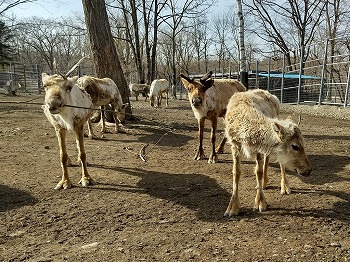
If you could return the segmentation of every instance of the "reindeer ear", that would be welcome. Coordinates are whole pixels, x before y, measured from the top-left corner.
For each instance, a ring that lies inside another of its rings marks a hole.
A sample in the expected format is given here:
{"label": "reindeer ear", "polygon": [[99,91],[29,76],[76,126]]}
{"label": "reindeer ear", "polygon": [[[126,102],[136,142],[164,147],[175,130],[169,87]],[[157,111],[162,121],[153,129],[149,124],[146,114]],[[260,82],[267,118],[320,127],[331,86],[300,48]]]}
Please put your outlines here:
{"label": "reindeer ear", "polygon": [[42,73],[42,81],[44,81],[50,76],[48,74],[44,73]]}
{"label": "reindeer ear", "polygon": [[77,81],[79,77],[78,76],[75,76],[67,78],[73,83],[75,84]]}
{"label": "reindeer ear", "polygon": [[204,85],[205,89],[204,87],[204,92],[214,85],[214,80],[210,78],[204,81],[202,80],[199,81]]}
{"label": "reindeer ear", "polygon": [[272,122],[271,124],[274,132],[275,134],[281,141],[284,140],[284,139],[286,135],[286,128],[283,126],[275,122]]}
{"label": "reindeer ear", "polygon": [[186,89],[188,89],[188,85],[190,84],[187,80],[181,77],[182,84],[183,84]]}

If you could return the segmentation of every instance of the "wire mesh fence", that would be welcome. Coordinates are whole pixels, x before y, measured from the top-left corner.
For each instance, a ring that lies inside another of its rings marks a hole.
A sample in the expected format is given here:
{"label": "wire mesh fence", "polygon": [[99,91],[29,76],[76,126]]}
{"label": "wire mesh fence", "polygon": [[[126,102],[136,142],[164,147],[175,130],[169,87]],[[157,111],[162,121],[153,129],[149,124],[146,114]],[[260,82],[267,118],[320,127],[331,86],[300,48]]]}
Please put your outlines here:
{"label": "wire mesh fence", "polygon": [[[311,56],[303,63],[300,62],[300,57],[293,57],[294,64],[285,65],[286,54],[277,58],[275,56],[260,63],[250,64],[250,69],[248,73],[248,82],[249,88],[260,88],[268,90],[279,98],[282,103],[294,103],[298,104],[302,103],[325,104],[348,106],[349,87],[350,83],[349,77],[350,63],[350,54],[349,49],[344,49],[332,55],[329,47],[333,40],[328,39],[323,43],[318,45],[324,47],[323,55],[317,55]],[[39,65],[8,64],[6,68],[0,68],[0,93],[13,94],[24,92],[27,93],[42,93],[43,89],[41,79],[42,67]],[[224,69],[218,70],[214,69],[213,78],[238,78],[238,73],[228,68],[226,74]],[[93,74],[92,68],[79,66],[75,73],[76,75]],[[186,98],[187,92],[180,83],[175,87],[179,99]],[[341,39],[337,39],[338,43],[346,42],[350,42],[350,37],[348,36]],[[279,65],[275,67],[271,66],[272,62]],[[200,77],[200,74],[193,77]],[[169,88],[171,91],[174,87]]]}

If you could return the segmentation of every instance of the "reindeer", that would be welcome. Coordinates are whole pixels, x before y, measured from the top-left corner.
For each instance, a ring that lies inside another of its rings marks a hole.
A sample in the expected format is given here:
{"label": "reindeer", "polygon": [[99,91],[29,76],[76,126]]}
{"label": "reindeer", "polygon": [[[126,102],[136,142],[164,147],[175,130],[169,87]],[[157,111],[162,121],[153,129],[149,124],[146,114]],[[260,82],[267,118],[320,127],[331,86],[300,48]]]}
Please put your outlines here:
{"label": "reindeer", "polygon": [[141,94],[145,97],[145,102],[147,99],[147,94],[149,93],[150,87],[148,84],[141,84],[135,83],[131,83],[129,84],[130,94],[134,94],[135,96],[136,101],[138,101],[138,97],[140,93]]}
{"label": "reindeer", "polygon": [[80,89],[76,84],[78,77],[68,77],[84,58],[83,58],[64,75],[57,70],[60,74],[49,75],[45,73],[42,74],[42,80],[45,91],[45,101],[43,108],[45,114],[50,123],[54,126],[58,140],[60,151],[60,156],[62,171],[62,178],[56,186],[55,189],[66,189],[71,188],[72,184],[69,178],[68,171],[68,163],[69,157],[67,153],[67,147],[66,143],[67,131],[73,131],[75,134],[78,151],[78,157],[81,163],[82,169],[82,175],[79,183],[85,187],[94,183],[87,170],[86,155],[84,147],[84,138],[83,127],[85,123],[89,118],[92,112],[93,104],[88,94]]}
{"label": "reindeer", "polygon": [[187,90],[189,99],[194,115],[198,122],[199,132],[199,146],[194,159],[199,160],[204,158],[203,141],[205,121],[207,119],[211,121],[211,140],[212,148],[208,163],[216,163],[218,159],[217,154],[222,152],[226,141],[225,136],[216,150],[215,146],[216,140],[217,122],[219,117],[224,117],[226,112],[227,104],[232,95],[237,92],[242,92],[246,90],[244,86],[239,81],[230,79],[211,79],[212,72],[211,71],[200,79],[196,80],[187,76],[180,74],[181,79],[184,86]]}
{"label": "reindeer", "polygon": [[238,184],[240,179],[241,171],[240,166],[242,155],[248,157],[255,157],[256,161],[256,167],[257,193],[255,198],[254,209],[261,211],[266,210],[267,205],[263,190],[264,173],[266,174],[265,166],[267,162],[264,156],[269,156],[285,168],[292,170],[296,170],[299,175],[306,176],[310,176],[312,169],[307,156],[306,156],[303,137],[297,125],[293,123],[290,119],[281,120],[274,116],[268,116],[268,114],[274,115],[270,101],[268,101],[268,95],[264,98],[264,91],[259,91],[249,90],[249,91],[235,94],[231,97],[227,107],[227,111],[225,117],[225,134],[231,144],[231,148],[233,160],[233,167],[232,171],[233,177],[233,192],[229,204],[225,213],[228,216],[239,214],[240,204],[238,194]]}
{"label": "reindeer", "polygon": [[168,80],[164,79],[157,79],[153,81],[152,81],[150,89],[149,98],[151,107],[154,107],[155,105],[154,99],[157,98],[157,105],[159,108],[160,104],[161,106],[162,94],[165,93],[166,99],[166,106],[168,106],[168,94],[169,84]]}
{"label": "reindeer", "polygon": [[[109,78],[98,78],[90,76],[83,76],[78,79],[77,83],[80,89],[88,93],[90,96],[95,107],[100,106],[103,111],[105,105],[109,104],[113,113],[113,117],[115,125],[115,131],[118,132],[120,131],[119,123],[125,123],[125,108],[129,103],[123,104],[121,96],[117,86],[113,80]],[[105,112],[101,111],[101,119],[102,125],[101,132],[105,134],[106,129],[104,113]],[[95,138],[91,124],[91,120],[89,118],[88,122],[89,138]]]}

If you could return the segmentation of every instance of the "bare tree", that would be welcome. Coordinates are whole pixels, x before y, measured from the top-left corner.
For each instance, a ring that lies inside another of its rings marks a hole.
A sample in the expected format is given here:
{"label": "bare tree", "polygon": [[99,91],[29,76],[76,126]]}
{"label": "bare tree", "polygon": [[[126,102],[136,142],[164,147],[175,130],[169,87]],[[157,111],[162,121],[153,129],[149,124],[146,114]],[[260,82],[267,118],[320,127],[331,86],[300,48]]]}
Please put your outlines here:
{"label": "bare tree", "polygon": [[53,71],[53,62],[54,58],[58,59],[60,65],[66,68],[77,62],[75,61],[85,55],[87,51],[86,46],[86,39],[85,34],[86,30],[79,24],[74,24],[74,22],[68,19],[61,20],[45,19],[35,17],[21,20],[13,27],[14,31],[16,44],[15,43],[17,60],[22,63],[41,64],[45,63],[50,71]]}
{"label": "bare tree", "polygon": [[237,27],[237,16],[232,14],[232,12],[227,12],[220,15],[214,15],[212,24],[213,30],[213,43],[215,43],[215,49],[219,68],[224,68],[230,65],[233,61],[237,61],[237,56],[240,56],[237,53],[239,42],[238,44]]}
{"label": "bare tree", "polygon": [[188,75],[196,72],[200,74],[204,70],[205,72],[209,71],[208,66],[209,49],[209,45],[212,40],[208,33],[208,29],[209,23],[205,16],[190,19],[186,22],[190,24],[187,29],[183,31],[178,35],[177,54],[178,67],[182,69]]}
{"label": "bare tree", "polygon": [[237,0],[237,14],[238,18],[239,38],[239,54],[240,76],[240,80],[247,89],[248,87],[248,79],[247,67],[246,54],[245,47],[244,26],[244,21],[242,7],[242,2],[241,0]]}
{"label": "bare tree", "polygon": [[[86,26],[87,28],[90,41],[90,46],[93,62],[97,77],[108,77],[115,81],[122,96],[123,103],[130,103],[128,94],[127,85],[121,66],[112,35],[110,26],[104,1],[96,0],[82,0],[84,10]],[[127,119],[133,119],[130,105],[126,111],[127,115],[126,116]]]}
{"label": "bare tree", "polygon": [[37,2],[37,0],[1,0],[0,3],[0,17],[4,15],[5,12],[14,7],[21,4],[29,3],[33,2]]}
{"label": "bare tree", "polygon": [[[185,1],[182,5],[178,5],[180,2],[173,0],[166,1],[167,9],[168,13],[163,15],[162,18],[169,30],[165,29],[162,33],[166,35],[170,40],[172,44],[171,47],[172,52],[171,55],[171,70],[172,68],[171,80],[172,86],[176,86],[177,79],[176,58],[176,53],[177,37],[180,32],[186,29],[189,25],[183,22],[187,19],[198,17],[202,14],[207,7],[211,5],[210,1],[196,0],[189,0]],[[172,95],[176,100],[176,90],[174,87]]]}
{"label": "bare tree", "polygon": [[[301,60],[304,61],[308,58],[308,50],[304,48],[311,43],[314,38],[315,32],[315,28],[319,25],[321,17],[323,17],[325,6],[327,1],[321,0],[303,0],[272,1],[268,0],[264,1],[258,0],[246,0],[245,4],[253,15],[256,17],[258,26],[256,32],[259,37],[268,43],[278,46],[280,50],[280,52],[286,54],[286,61],[289,66],[289,69],[292,70],[291,65],[291,56],[290,52],[296,49],[300,51],[299,55]],[[295,47],[290,43],[295,43]]]}
{"label": "bare tree", "polygon": [[12,38],[13,40],[14,36],[9,27],[2,21],[0,21],[0,61],[9,60],[11,60],[13,57],[12,52],[13,54],[13,50],[11,46]]}

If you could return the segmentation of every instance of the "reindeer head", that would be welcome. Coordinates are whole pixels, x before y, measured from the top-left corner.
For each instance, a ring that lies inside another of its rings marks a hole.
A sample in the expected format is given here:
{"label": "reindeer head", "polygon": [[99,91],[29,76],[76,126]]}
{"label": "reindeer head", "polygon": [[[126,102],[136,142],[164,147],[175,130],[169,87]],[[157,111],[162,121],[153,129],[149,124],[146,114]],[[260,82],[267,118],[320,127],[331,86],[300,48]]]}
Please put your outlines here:
{"label": "reindeer head", "polygon": [[73,77],[72,78],[68,77],[79,65],[87,56],[85,56],[78,61],[66,74],[64,74],[58,70],[56,61],[54,58],[54,68],[58,74],[52,75],[48,75],[45,73],[42,74],[42,81],[45,91],[45,104],[48,108],[49,112],[52,114],[59,114],[62,110],[65,104],[69,103],[69,98],[70,100],[69,94],[73,87],[76,83],[78,78],[77,76]]}
{"label": "reindeer head", "polygon": [[66,78],[66,79],[56,74],[54,75],[48,75],[44,72],[42,75],[42,80],[45,91],[45,104],[51,114],[59,114],[67,103],[69,103],[69,94],[73,87],[76,83],[78,77]]}
{"label": "reindeer head", "polygon": [[195,80],[186,76],[182,74],[180,74],[181,79],[184,86],[187,89],[189,97],[189,100],[192,106],[196,108],[200,108],[203,104],[205,99],[205,92],[213,85],[214,81],[214,80],[210,78],[212,74],[212,71],[211,71],[205,75],[200,79],[199,80]]}
{"label": "reindeer head", "polygon": [[275,153],[278,161],[285,166],[288,170],[295,170],[299,174],[303,176],[308,176],[311,174],[312,170],[309,160],[305,152],[304,141],[303,137],[297,125],[287,119],[283,121],[277,122],[272,122],[272,127],[277,138],[278,143],[277,147],[277,151]]}

